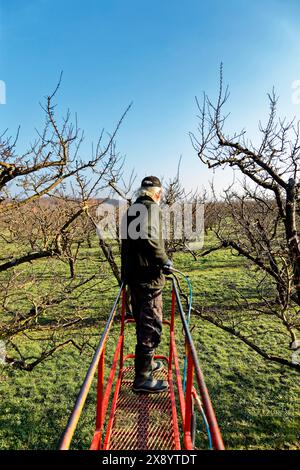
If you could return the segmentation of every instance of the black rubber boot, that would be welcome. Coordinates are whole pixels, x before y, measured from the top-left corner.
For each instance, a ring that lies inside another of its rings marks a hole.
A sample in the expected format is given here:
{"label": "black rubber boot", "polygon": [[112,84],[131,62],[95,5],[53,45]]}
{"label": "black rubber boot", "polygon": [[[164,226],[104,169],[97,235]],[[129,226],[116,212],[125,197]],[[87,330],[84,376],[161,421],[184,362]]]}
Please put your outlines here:
{"label": "black rubber boot", "polygon": [[152,364],[152,372],[158,371],[164,368],[164,365],[162,361],[158,360],[156,360],[152,359],[151,366]]}
{"label": "black rubber boot", "polygon": [[152,367],[153,355],[153,351],[142,351],[137,345],[136,349],[135,360],[135,378],[133,384],[133,391],[139,393],[159,393],[164,392],[168,389],[168,385],[167,381],[154,379],[152,375],[153,370]]}

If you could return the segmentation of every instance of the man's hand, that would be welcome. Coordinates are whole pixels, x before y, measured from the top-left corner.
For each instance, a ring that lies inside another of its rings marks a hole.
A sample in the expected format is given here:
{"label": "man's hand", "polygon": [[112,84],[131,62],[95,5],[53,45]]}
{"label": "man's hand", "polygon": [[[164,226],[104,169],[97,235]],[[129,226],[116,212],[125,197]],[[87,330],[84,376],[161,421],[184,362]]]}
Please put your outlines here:
{"label": "man's hand", "polygon": [[163,266],[163,273],[167,275],[171,273],[171,269],[169,268],[172,268],[173,264],[171,260],[169,259]]}

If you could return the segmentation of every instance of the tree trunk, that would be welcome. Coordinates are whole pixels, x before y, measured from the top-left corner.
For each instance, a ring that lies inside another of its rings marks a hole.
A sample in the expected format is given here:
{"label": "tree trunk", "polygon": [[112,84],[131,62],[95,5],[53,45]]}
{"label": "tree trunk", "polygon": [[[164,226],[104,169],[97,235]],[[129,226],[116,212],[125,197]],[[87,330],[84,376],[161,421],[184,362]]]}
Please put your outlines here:
{"label": "tree trunk", "polygon": [[69,258],[69,260],[70,276],[71,279],[75,279],[76,275],[75,264],[74,260],[71,258]]}
{"label": "tree trunk", "polygon": [[296,220],[296,201],[295,180],[291,178],[288,183],[288,186],[286,192],[286,218],[285,222],[286,236],[289,252],[289,253],[293,268],[293,282],[294,286],[295,286],[298,304],[300,305],[300,247],[298,234]]}

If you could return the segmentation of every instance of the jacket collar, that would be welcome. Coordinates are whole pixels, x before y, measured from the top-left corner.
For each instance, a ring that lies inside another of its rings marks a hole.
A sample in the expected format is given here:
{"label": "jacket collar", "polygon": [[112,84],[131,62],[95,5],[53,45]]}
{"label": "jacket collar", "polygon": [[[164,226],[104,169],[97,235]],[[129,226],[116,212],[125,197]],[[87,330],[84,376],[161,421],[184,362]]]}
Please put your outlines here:
{"label": "jacket collar", "polygon": [[144,201],[148,201],[152,203],[157,204],[150,196],[144,195],[145,196],[140,196],[136,199],[135,203],[142,203]]}

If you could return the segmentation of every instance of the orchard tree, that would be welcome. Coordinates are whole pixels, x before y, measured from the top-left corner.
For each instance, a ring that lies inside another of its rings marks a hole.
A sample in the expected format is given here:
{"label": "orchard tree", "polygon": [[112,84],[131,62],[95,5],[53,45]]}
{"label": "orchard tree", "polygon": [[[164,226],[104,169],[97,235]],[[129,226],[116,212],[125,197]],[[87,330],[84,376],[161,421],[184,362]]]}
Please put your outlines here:
{"label": "orchard tree", "polygon": [[[225,127],[228,116],[224,111],[229,97],[228,87],[224,89],[222,69],[221,65],[219,96],[214,104],[205,93],[201,106],[198,100],[199,122],[197,134],[191,134],[192,143],[201,162],[212,169],[231,167],[242,181],[238,188],[232,184],[224,193],[223,200],[224,211],[219,212],[218,221],[214,229],[218,243],[208,250],[203,251],[202,255],[207,255],[214,250],[227,249],[242,257],[254,268],[257,279],[257,292],[262,302],[256,309],[247,299],[243,299],[244,310],[238,309],[237,315],[225,315],[224,311],[215,311],[213,315],[205,312],[205,306],[197,312],[213,323],[239,338],[265,358],[300,370],[300,364],[290,359],[289,347],[295,350],[298,346],[297,335],[300,329],[300,256],[298,203],[300,187],[299,179],[300,163],[300,121],[277,118],[277,99],[274,90],[268,95],[270,110],[266,124],[259,123],[260,141],[257,145],[251,141],[243,130],[230,135],[226,133]],[[282,354],[277,356],[259,339],[268,334],[268,327],[276,335],[283,337],[280,348]],[[252,329],[258,322],[257,317],[273,318],[272,325],[268,320],[265,324],[261,336],[258,330],[254,336]]]}
{"label": "orchard tree", "polygon": [[[88,343],[88,339],[82,336],[81,344],[76,344],[71,329],[88,324],[93,320],[83,313],[90,309],[84,303],[85,291],[98,293],[107,272],[106,261],[109,261],[109,251],[106,243],[100,243],[101,253],[104,257],[104,262],[90,257],[88,251],[91,247],[91,231],[97,234],[89,216],[103,200],[102,194],[111,179],[119,177],[124,161],[116,151],[115,136],[130,106],[125,111],[112,134],[106,136],[102,130],[97,143],[90,155],[84,155],[82,148],[84,133],[78,128],[77,117],[73,122],[69,110],[64,118],[57,115],[54,99],[61,84],[60,80],[54,92],[46,98],[42,108],[44,115],[44,125],[26,151],[21,154],[18,149],[19,130],[14,138],[8,136],[7,130],[0,137],[0,266],[1,284],[0,303],[1,307],[0,330],[1,339],[5,341],[7,348],[6,362],[20,369],[30,370],[63,347],[70,345],[80,350]],[[19,347],[22,337],[41,345],[40,354],[32,357]],[[64,265],[68,266],[69,276],[64,274]],[[115,272],[115,276],[119,281],[119,273]],[[75,269],[79,262],[80,268]]]}

